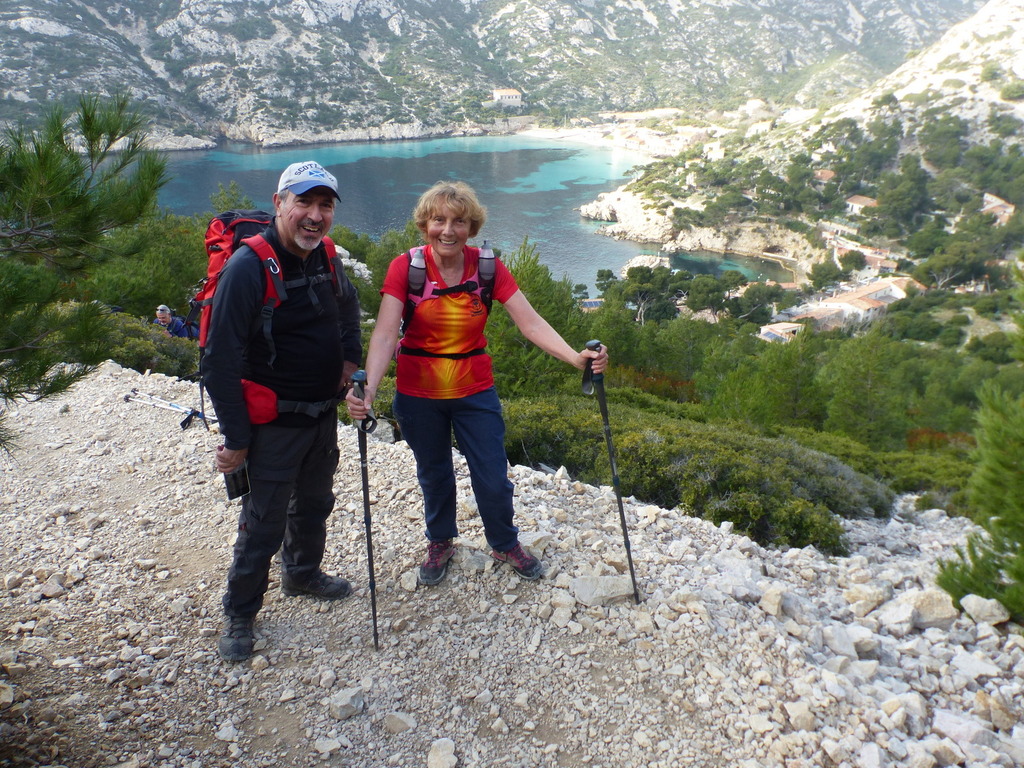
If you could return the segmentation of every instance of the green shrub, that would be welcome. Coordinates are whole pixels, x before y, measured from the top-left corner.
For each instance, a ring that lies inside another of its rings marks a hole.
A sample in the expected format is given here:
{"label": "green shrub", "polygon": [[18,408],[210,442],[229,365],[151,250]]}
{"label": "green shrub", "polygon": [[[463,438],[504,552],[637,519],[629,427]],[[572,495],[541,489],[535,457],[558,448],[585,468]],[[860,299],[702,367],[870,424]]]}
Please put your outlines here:
{"label": "green shrub", "polygon": [[905,451],[884,453],[880,458],[883,463],[879,477],[887,481],[890,487],[898,493],[910,493],[923,491],[940,492],[949,492],[965,488],[972,471],[972,464],[966,458],[946,453],[932,453]]}
{"label": "green shrub", "polygon": [[844,466],[884,483],[895,493],[935,492],[951,498],[965,488],[973,467],[967,456],[953,452],[897,451],[873,451],[857,441],[845,436],[799,428],[786,428],[780,432],[800,444],[833,457]]}
{"label": "green shrub", "polygon": [[114,328],[110,341],[110,358],[121,366],[141,372],[149,370],[171,376],[186,377],[196,374],[198,370],[198,348],[196,342],[187,338],[168,337],[166,333],[148,321],[126,314],[118,313],[112,316]]}
{"label": "green shrub", "polygon": [[[936,340],[940,346],[949,348],[956,347],[960,345],[965,335],[963,329],[954,325],[946,325],[939,334]],[[957,317],[961,317],[959,314]]]}
{"label": "green shrub", "polygon": [[1015,101],[1024,99],[1024,81],[1015,80],[1005,85],[1000,91],[1000,97],[1005,100],[1010,101]]}
{"label": "green shrub", "polygon": [[[1021,471],[1021,457],[1024,453],[1024,398],[1007,392],[989,382],[981,386],[980,397],[982,406],[978,413],[977,447],[974,453],[975,467],[968,483],[968,494],[977,520],[985,529],[983,534],[970,536],[966,546],[958,549],[956,558],[941,562],[936,582],[958,601],[968,593],[999,600],[1017,621],[1024,620],[1024,475]],[[1024,325],[1024,318],[1018,315],[1017,322]],[[1024,296],[1022,289],[1017,296]]]}
{"label": "green shrub", "polygon": [[[610,409],[621,491],[625,494],[667,508],[681,505],[692,514],[717,522],[732,520],[737,530],[764,544],[799,547],[812,545],[830,553],[842,552],[842,528],[837,516],[885,515],[891,506],[892,494],[881,484],[853,470],[834,457],[803,447],[793,440],[769,438],[738,429],[652,414],[617,402]],[[574,476],[588,483],[609,485],[611,479],[602,421],[595,403],[579,396],[553,395],[540,400],[517,399],[506,404],[506,448],[513,464],[564,466]]]}

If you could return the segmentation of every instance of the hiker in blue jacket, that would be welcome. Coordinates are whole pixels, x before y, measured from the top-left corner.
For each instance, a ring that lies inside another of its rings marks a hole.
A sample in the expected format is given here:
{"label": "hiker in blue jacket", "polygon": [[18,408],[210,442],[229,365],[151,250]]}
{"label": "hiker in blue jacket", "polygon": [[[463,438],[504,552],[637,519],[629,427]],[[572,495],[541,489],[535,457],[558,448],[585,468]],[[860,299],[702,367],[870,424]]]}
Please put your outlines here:
{"label": "hiker in blue jacket", "polygon": [[170,308],[166,304],[162,304],[156,308],[153,324],[161,326],[167,335],[172,337],[189,338],[189,333],[188,328],[184,320],[180,317],[174,316]]}
{"label": "hiker in blue jacket", "polygon": [[[357,293],[342,269],[331,269],[325,237],[331,229],[338,195],[337,179],[314,161],[291,164],[281,175],[274,200],[275,216],[267,230],[233,253],[220,273],[202,365],[205,386],[212,399],[224,440],[216,455],[216,468],[223,473],[248,472],[250,492],[244,496],[223,605],[227,624],[217,646],[223,659],[235,662],[251,657],[254,641],[254,619],[267,591],[272,557],[282,549],[281,591],[287,596],[304,595],[324,600],[342,599],[352,592],[348,581],[321,571],[326,542],[326,522],[334,507],[333,478],[338,465],[337,403],[362,357]],[[283,276],[287,294],[266,323],[265,282],[268,262]]]}

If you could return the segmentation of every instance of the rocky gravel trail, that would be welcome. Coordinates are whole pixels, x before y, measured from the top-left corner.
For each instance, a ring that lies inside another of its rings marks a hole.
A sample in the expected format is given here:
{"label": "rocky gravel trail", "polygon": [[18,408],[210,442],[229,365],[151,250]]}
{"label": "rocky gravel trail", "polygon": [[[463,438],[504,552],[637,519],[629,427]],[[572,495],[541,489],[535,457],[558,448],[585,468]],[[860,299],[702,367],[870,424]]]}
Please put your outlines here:
{"label": "rocky gravel trail", "polygon": [[413,460],[405,446],[370,438],[369,455],[380,650],[373,647],[356,432],[342,426],[337,510],[331,518],[325,569],[354,581],[355,595],[335,604],[281,596],[275,575],[257,626],[257,654],[247,663],[229,665],[219,659],[220,603],[238,513],[212,463],[218,436],[197,422],[181,430],[182,413],[123,399],[133,389],[190,407],[199,403],[195,385],[158,375],[144,376],[108,363],[71,392],[50,401],[15,404],[9,423],[21,432],[17,451],[0,462],[0,766],[207,768],[223,766],[428,766],[758,767],[1013,766],[1024,764],[1024,634],[994,603],[970,597],[961,612],[933,583],[936,562],[964,540],[971,524],[903,503],[891,519],[848,522],[851,556],[831,559],[812,549],[774,551],[683,513],[625,500],[642,603],[634,604],[614,493],[553,474],[512,467],[522,542],[546,563],[546,578],[529,584],[487,556],[464,465],[459,463],[461,540],[446,582],[435,588],[416,587],[415,571],[425,547]]}

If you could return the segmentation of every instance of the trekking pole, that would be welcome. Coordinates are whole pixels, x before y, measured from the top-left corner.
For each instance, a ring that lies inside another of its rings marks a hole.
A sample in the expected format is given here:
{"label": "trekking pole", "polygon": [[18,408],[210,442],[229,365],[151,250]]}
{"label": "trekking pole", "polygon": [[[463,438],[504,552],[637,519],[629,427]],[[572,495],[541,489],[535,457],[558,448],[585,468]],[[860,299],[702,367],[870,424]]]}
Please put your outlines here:
{"label": "trekking pole", "polygon": [[[372,536],[367,457],[367,434],[373,432],[377,424],[371,410],[364,419],[356,423],[359,450],[363,500],[365,535],[366,533],[367,555],[374,644],[375,650],[379,650],[375,574],[373,556]],[[362,401],[366,379],[366,374],[364,370],[360,370],[352,375],[353,390],[356,396]]]}
{"label": "trekking pole", "polygon": [[[609,455],[613,486],[616,494],[619,515],[626,555],[633,587],[633,593],[636,604],[641,603],[636,581],[630,542],[624,510],[614,449],[610,427],[607,405],[604,388],[604,373],[592,373],[592,360],[588,359],[583,375],[582,389],[585,395],[593,394],[596,388],[598,401],[603,421],[603,427]],[[586,343],[586,348],[595,351],[599,351],[601,347],[600,341],[593,340]]]}
{"label": "trekking pole", "polygon": [[217,422],[216,417],[209,416],[194,408],[189,408],[166,400],[157,396],[139,392],[138,388],[133,388],[129,394],[123,396],[124,402],[136,402],[167,410],[186,414],[180,425],[183,430],[188,428],[195,417],[199,417],[205,425],[207,421]]}

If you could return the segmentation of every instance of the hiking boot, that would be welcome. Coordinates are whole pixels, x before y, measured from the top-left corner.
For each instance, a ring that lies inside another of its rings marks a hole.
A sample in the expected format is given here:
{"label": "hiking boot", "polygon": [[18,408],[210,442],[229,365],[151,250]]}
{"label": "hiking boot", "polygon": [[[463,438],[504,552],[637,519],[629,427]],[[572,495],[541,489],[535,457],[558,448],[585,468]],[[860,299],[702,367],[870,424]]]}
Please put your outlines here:
{"label": "hiking boot", "polygon": [[223,660],[234,663],[244,661],[252,656],[255,639],[254,634],[254,618],[230,617],[226,621],[225,629],[218,642],[218,651]]}
{"label": "hiking boot", "polygon": [[509,564],[521,578],[528,580],[535,580],[543,576],[543,567],[539,560],[527,553],[518,542],[511,550],[504,552],[491,551],[491,557],[495,560]]}
{"label": "hiking boot", "polygon": [[344,598],[350,595],[352,591],[351,584],[345,579],[328,575],[318,570],[309,580],[304,583],[293,581],[286,573],[282,572],[281,581],[281,589],[283,594],[287,596],[308,596],[322,600],[336,600]]}
{"label": "hiking boot", "polygon": [[441,582],[447,574],[448,564],[455,551],[455,545],[451,539],[440,541],[431,541],[428,546],[427,557],[420,567],[418,574],[418,583],[425,585],[435,585]]}

